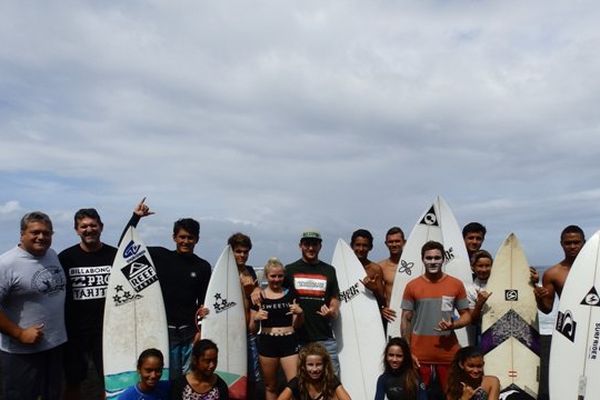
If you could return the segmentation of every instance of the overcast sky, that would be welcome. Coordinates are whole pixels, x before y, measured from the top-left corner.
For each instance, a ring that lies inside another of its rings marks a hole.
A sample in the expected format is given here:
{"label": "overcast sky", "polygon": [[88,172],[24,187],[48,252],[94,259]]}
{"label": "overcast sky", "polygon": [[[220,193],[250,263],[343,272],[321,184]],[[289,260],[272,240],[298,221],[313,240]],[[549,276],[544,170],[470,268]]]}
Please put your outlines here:
{"label": "overcast sky", "polygon": [[484,247],[494,254],[505,235],[514,231],[521,240],[530,263],[542,266],[560,261],[559,233],[566,224],[579,224],[589,237],[600,228],[600,55],[600,5],[594,1],[418,1],[281,1],[122,1],[0,2],[0,253],[17,244],[19,217],[34,208],[47,212],[55,222],[54,248],[60,250],[78,241],[72,229],[72,215],[80,207],[97,207],[105,222],[104,240],[114,245],[134,206],[144,195],[156,214],[139,224],[147,244],[171,246],[172,222],[181,217],[194,216],[202,225],[198,253],[214,264],[230,233],[241,231],[250,234],[255,245],[249,262],[260,266],[273,254],[287,263],[299,257],[298,236],[305,227],[317,227],[325,237],[322,258],[329,263],[337,237],[348,239],[354,229],[367,228],[375,235],[374,259],[385,258],[384,233],[395,224],[408,232],[437,195],[445,197],[461,226],[476,219],[489,228]]}

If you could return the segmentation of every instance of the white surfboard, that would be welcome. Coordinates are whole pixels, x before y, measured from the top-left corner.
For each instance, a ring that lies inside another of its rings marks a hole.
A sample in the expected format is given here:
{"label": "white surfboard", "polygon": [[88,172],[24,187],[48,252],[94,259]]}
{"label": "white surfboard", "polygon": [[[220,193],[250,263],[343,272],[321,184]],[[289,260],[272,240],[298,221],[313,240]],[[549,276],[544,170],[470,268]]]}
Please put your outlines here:
{"label": "white surfboard", "polygon": [[539,380],[539,339],[536,301],[530,281],[529,264],[515,234],[510,234],[503,242],[495,256],[492,271],[485,290],[491,294],[487,301],[488,308],[482,317],[482,335],[480,347],[485,354],[485,374],[498,376],[502,393],[510,393],[520,399],[537,399]]}
{"label": "white surfboard", "polygon": [[343,385],[353,399],[373,399],[375,395],[377,379],[382,372],[382,354],[385,347],[385,336],[376,297],[358,281],[366,276],[365,270],[353,251],[344,240],[339,238],[333,256],[332,264],[335,268],[340,290],[340,314],[334,323],[334,330],[338,348],[338,353],[340,364],[340,379]]}
{"label": "white surfboard", "polygon": [[[390,306],[397,314],[396,320],[388,325],[388,337],[401,336],[400,327],[401,305],[403,293],[407,283],[424,272],[421,256],[421,248],[428,241],[433,240],[443,244],[446,252],[446,263],[444,271],[465,283],[472,282],[471,270],[466,249],[460,228],[450,208],[442,197],[438,196],[432,205],[428,207],[419,219],[411,232],[404,247],[399,265],[395,275]],[[455,331],[461,345],[468,345],[467,331],[463,328]]]}
{"label": "white surfboard", "polygon": [[228,245],[220,256],[212,272],[205,299],[205,306],[209,309],[209,313],[202,322],[202,338],[209,339],[216,343],[219,350],[218,364],[216,372],[228,385],[231,399],[238,399],[246,398],[247,376],[247,338],[246,321],[242,289],[235,259],[231,249]]}
{"label": "white surfboard", "polygon": [[169,353],[167,320],[161,290],[156,271],[147,249],[134,227],[129,227],[121,242],[110,274],[106,296],[103,329],[103,354],[104,376],[107,399],[116,399],[123,390],[139,381],[136,365],[139,354],[147,348],[157,348],[163,353],[165,361],[162,379],[168,379]]}
{"label": "white surfboard", "polygon": [[556,324],[552,339],[549,370],[549,381],[550,399],[555,400],[569,399],[586,400],[600,399],[600,299],[598,291],[600,287],[600,231],[598,231],[586,243],[580,252],[571,268],[561,294]]}

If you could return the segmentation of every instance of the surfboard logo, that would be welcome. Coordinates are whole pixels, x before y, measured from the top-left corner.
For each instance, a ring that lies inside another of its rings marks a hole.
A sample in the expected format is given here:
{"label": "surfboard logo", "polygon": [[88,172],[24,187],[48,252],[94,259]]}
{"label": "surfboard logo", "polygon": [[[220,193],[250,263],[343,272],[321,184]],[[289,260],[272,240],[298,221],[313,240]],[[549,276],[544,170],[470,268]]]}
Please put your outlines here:
{"label": "surfboard logo", "polygon": [[141,248],[141,244],[136,244],[132,239],[127,245],[124,250],[123,252],[123,256],[125,259],[129,259],[131,257],[136,255],[140,249]]}
{"label": "surfboard logo", "polygon": [[359,283],[357,282],[349,288],[339,293],[339,299],[344,301],[346,303],[350,301],[360,293],[358,287]]}
{"label": "surfboard logo", "polygon": [[600,323],[595,323],[594,334],[592,344],[591,344],[588,358],[593,360],[597,360],[598,350],[600,346]]}
{"label": "surfboard logo", "polygon": [[600,306],[600,296],[599,296],[595,287],[592,287],[581,302],[580,304],[582,305],[595,306]]}
{"label": "surfboard logo", "polygon": [[216,313],[219,313],[224,311],[237,305],[237,303],[235,302],[229,302],[226,298],[222,298],[222,297],[221,293],[215,293],[214,297],[215,303],[213,303],[213,307],[214,307]]}
{"label": "surfboard logo", "polygon": [[400,266],[398,270],[399,273],[405,273],[410,276],[411,276],[413,267],[414,267],[414,263],[412,262],[408,262],[404,260],[401,260],[400,262]]}
{"label": "surfboard logo", "polygon": [[559,332],[569,340],[574,343],[574,340],[576,331],[576,327],[577,323],[574,320],[572,314],[570,310],[565,310],[564,313],[559,310],[556,323],[556,330]]}
{"label": "surfboard logo", "polygon": [[423,224],[431,226],[439,226],[437,216],[435,212],[435,210],[433,204],[430,209],[428,211],[424,216],[420,222],[420,224]]}
{"label": "surfboard logo", "polygon": [[506,290],[505,291],[505,301],[518,301],[519,298],[518,291],[517,289],[508,289]]}
{"label": "surfboard logo", "polygon": [[157,272],[145,257],[144,257],[136,261],[131,263],[122,268],[121,270],[135,291],[140,292],[158,280]]}
{"label": "surfboard logo", "polygon": [[115,288],[115,294],[112,298],[116,306],[120,306],[128,303],[134,300],[137,300],[144,297],[140,295],[127,290],[121,285],[117,285]]}

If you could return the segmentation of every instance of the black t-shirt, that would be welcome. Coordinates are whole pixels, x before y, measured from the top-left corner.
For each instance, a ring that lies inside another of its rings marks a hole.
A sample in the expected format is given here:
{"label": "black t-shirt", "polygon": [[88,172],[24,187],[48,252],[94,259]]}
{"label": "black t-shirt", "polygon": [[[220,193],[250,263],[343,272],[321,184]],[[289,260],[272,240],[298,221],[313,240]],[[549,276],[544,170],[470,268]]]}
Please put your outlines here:
{"label": "black t-shirt", "polygon": [[317,264],[308,264],[301,259],[286,266],[285,270],[284,287],[293,288],[297,296],[299,305],[301,306],[304,312],[304,324],[299,328],[298,332],[300,340],[308,342],[323,340],[333,338],[333,333],[331,327],[330,320],[317,314],[317,311],[325,304],[329,305],[330,299],[339,297],[339,287],[334,267],[319,260]]}
{"label": "black t-shirt", "polygon": [[67,291],[65,301],[65,322],[69,335],[101,333],[103,320],[105,297],[111,268],[116,255],[117,249],[104,243],[98,251],[92,252],[86,252],[77,244],[62,251],[58,256],[67,278]]}
{"label": "black t-shirt", "polygon": [[290,306],[296,297],[291,289],[284,289],[285,292],[282,298],[276,299],[270,299],[263,297],[260,306],[253,306],[253,310],[257,311],[261,308],[268,312],[268,319],[259,321],[262,328],[273,327],[287,327],[292,326],[293,320],[293,316],[290,312]]}
{"label": "black t-shirt", "polygon": [[211,274],[211,266],[207,261],[194,254],[183,254],[161,247],[149,247],[148,250],[156,268],[164,300],[168,324],[174,326],[194,326],[195,322],[194,318],[197,308],[204,303],[206,293]]}

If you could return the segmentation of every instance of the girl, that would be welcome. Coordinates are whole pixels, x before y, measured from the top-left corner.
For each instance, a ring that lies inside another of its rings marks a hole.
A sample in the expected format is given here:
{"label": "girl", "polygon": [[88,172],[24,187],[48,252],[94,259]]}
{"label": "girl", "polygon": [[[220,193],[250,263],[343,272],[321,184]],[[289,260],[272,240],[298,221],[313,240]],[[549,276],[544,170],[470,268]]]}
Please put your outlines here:
{"label": "girl", "polygon": [[457,352],[452,364],[449,376],[447,396],[448,400],[498,400],[500,384],[498,378],[494,376],[486,376],[482,373],[484,364],[483,355],[476,347],[470,346],[461,349]]}
{"label": "girl", "polygon": [[424,387],[419,381],[419,377],[413,367],[409,343],[404,339],[399,337],[395,337],[390,339],[385,348],[383,361],[384,367],[384,373],[378,379],[375,400],[382,400],[386,399],[393,400],[426,400],[427,396]]}
{"label": "girl", "polygon": [[141,380],[135,385],[128,388],[119,396],[118,400],[167,400],[169,391],[169,381],[160,381],[164,363],[164,357],[160,350],[154,348],[150,348],[143,351],[139,356],[137,363],[137,370]]}
{"label": "girl", "polygon": [[229,398],[227,385],[219,376],[214,373],[217,365],[218,355],[218,349],[215,343],[207,339],[203,339],[194,343],[192,350],[192,355],[190,365],[191,371],[175,380],[171,392],[170,400],[228,400]]}
{"label": "girl", "polygon": [[294,328],[301,324],[303,310],[296,302],[296,298],[292,292],[282,287],[284,276],[284,268],[281,262],[276,258],[270,258],[264,268],[264,274],[269,285],[262,292],[262,299],[260,307],[254,306],[252,310],[249,327],[250,331],[256,331],[256,325],[260,324],[260,329],[258,337],[258,345],[259,359],[262,370],[266,393],[266,400],[277,400],[277,370],[280,363],[288,382],[297,374],[298,351],[299,347]]}
{"label": "girl", "polygon": [[280,395],[278,400],[351,400],[351,398],[334,374],[330,356],[326,349],[319,343],[314,342],[309,344],[300,350],[298,364],[298,376],[291,380]]}

